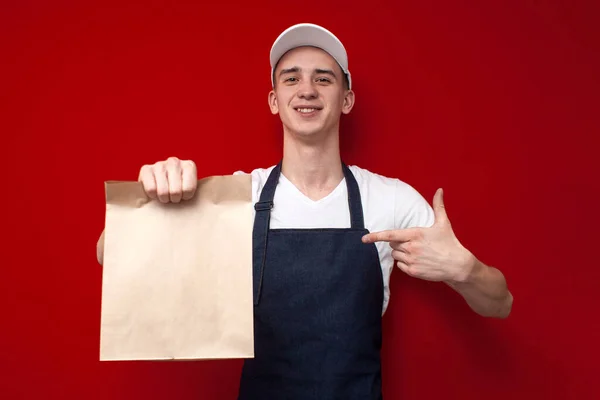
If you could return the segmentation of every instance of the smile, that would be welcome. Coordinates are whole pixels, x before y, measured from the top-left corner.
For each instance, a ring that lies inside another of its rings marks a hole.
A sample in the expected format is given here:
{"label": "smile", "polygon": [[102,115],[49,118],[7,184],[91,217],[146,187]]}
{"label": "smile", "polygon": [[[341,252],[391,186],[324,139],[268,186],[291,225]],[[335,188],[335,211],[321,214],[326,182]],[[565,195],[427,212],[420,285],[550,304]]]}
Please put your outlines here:
{"label": "smile", "polygon": [[294,107],[295,110],[299,113],[304,116],[312,116],[316,114],[317,112],[321,110],[321,108],[313,107]]}

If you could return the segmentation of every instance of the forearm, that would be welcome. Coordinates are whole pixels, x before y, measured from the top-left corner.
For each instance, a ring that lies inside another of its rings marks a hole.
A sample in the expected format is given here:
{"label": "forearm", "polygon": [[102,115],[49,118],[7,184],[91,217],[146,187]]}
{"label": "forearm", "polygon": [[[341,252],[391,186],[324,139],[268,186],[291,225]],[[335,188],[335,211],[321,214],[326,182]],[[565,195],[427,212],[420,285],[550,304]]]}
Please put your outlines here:
{"label": "forearm", "polygon": [[508,289],[505,278],[501,271],[493,267],[488,266],[473,257],[471,271],[463,282],[445,282],[463,297],[472,310],[481,315],[486,317],[505,318],[510,314],[512,306],[513,299],[512,295]]}
{"label": "forearm", "polygon": [[97,258],[99,265],[103,265],[104,242],[104,231],[103,231],[97,242]]}

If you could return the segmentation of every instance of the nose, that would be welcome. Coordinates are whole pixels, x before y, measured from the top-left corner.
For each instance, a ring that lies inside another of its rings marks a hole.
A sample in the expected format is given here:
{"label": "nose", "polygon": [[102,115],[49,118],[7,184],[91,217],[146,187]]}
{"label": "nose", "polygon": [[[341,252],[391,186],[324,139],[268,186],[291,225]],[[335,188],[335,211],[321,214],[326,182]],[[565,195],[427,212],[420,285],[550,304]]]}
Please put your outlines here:
{"label": "nose", "polygon": [[310,79],[305,79],[301,81],[299,85],[297,94],[299,98],[306,99],[313,99],[319,96],[313,81]]}

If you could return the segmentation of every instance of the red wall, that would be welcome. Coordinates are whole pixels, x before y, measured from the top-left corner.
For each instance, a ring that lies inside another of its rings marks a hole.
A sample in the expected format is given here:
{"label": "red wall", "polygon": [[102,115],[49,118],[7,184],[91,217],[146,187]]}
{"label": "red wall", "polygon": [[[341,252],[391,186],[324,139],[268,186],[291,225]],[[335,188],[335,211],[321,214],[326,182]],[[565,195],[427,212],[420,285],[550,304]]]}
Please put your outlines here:
{"label": "red wall", "polygon": [[2,172],[2,220],[0,298],[0,397],[4,399],[161,399],[168,398],[235,399],[241,361],[172,362],[98,362],[102,270],[95,261],[95,243],[104,223],[104,180],[135,180],[140,166],[174,155],[196,160],[201,177],[273,165],[281,155],[280,125],[267,108],[269,81],[268,50],[278,33],[293,23],[311,21],[332,29],[348,47],[357,97],[356,109],[343,120],[343,152],[345,161],[409,182],[431,200],[437,186],[444,186],[447,209],[459,238],[484,261],[499,267],[506,275],[515,299],[512,315],[506,321],[478,318],[450,288],[409,278],[396,269],[391,282],[392,302],[385,317],[384,384],[386,399],[588,399],[597,398],[598,323],[598,174],[599,94],[598,2],[518,1],[371,1],[367,4],[272,1],[258,9],[257,2],[218,2],[209,6],[183,1],[3,2],[0,9],[0,120]]}

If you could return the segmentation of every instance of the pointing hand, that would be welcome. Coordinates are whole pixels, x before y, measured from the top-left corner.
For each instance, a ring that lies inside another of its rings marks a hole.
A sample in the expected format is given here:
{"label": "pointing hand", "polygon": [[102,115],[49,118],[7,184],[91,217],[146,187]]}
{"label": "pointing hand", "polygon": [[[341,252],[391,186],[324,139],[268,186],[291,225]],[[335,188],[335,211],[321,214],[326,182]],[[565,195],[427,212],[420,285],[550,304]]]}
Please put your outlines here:
{"label": "pointing hand", "polygon": [[367,234],[363,238],[363,243],[388,242],[392,249],[392,256],[397,262],[398,267],[411,276],[421,279],[432,281],[461,282],[466,281],[475,263],[475,257],[459,242],[453,231],[443,203],[443,190],[438,188],[433,200],[433,205],[435,220],[431,227],[381,231]]}

